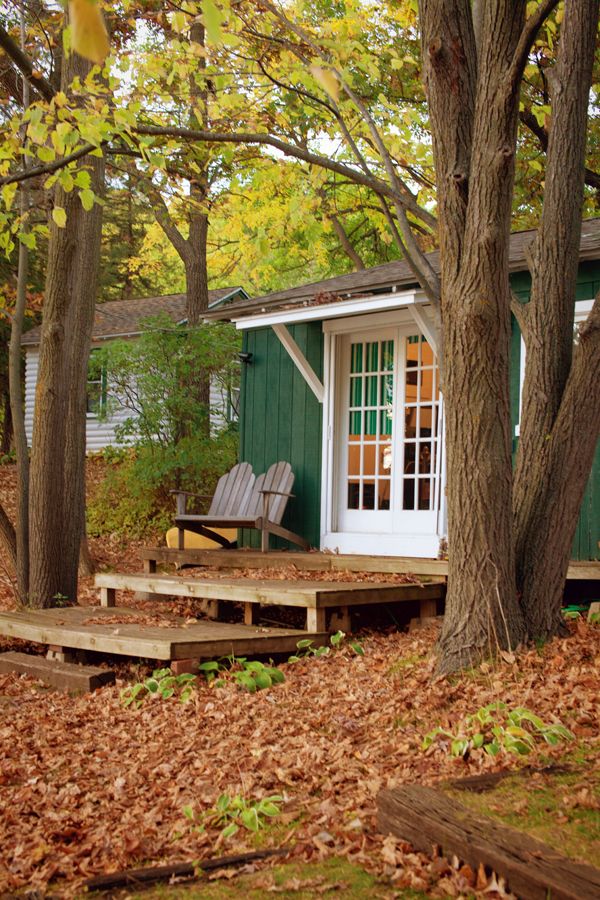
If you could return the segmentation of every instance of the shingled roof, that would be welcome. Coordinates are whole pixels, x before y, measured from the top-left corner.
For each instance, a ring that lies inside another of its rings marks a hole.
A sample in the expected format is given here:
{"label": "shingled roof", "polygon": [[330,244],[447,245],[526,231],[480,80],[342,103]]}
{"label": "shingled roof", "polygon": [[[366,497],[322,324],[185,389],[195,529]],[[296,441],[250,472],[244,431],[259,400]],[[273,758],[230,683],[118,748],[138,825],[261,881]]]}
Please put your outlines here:
{"label": "shingled roof", "polygon": [[[216,310],[210,314],[211,318],[239,319],[248,316],[311,305],[317,299],[321,307],[342,300],[391,292],[394,288],[407,288],[418,283],[406,260],[398,260],[374,267],[268,294],[242,303],[232,303],[222,310]],[[580,260],[600,259],[600,217],[583,221],[580,251]],[[513,233],[510,240],[509,255],[510,272],[527,270],[526,251],[535,234],[535,229]],[[426,255],[435,271],[439,271],[439,252],[435,251]]]}
{"label": "shingled roof", "polygon": [[[138,335],[141,331],[141,320],[166,312],[174,322],[179,322],[185,319],[186,300],[185,294],[176,294],[127,300],[113,301],[97,304],[92,339],[99,340],[111,337],[124,337]],[[236,307],[242,305],[247,295],[242,287],[218,288],[209,292],[209,309],[230,301],[236,301]],[[26,346],[40,344],[41,326],[37,326],[24,334],[21,343]]]}

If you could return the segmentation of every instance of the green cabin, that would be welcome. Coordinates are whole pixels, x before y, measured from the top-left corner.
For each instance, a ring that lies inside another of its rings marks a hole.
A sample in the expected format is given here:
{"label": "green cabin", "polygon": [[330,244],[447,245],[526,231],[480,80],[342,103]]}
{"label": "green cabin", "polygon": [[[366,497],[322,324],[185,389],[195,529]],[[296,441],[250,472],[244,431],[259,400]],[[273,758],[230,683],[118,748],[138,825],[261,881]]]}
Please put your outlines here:
{"label": "green cabin", "polygon": [[[240,405],[240,460],[250,462],[257,474],[277,460],[289,460],[295,474],[294,495],[286,514],[287,526],[303,535],[317,549],[333,552],[435,558],[446,535],[444,413],[436,360],[437,335],[429,304],[406,262],[402,260],[230,305],[221,311],[243,331],[243,366]],[[583,222],[575,319],[583,322],[600,287],[600,218]],[[583,503],[572,554],[574,560],[600,559],[600,444]],[[526,303],[530,282],[525,253],[534,231],[512,234],[510,248],[511,283],[518,296]],[[524,370],[524,348],[517,324],[513,321],[512,398],[514,443],[518,441],[521,384]],[[242,543],[251,546],[256,536],[245,532]],[[438,266],[437,252],[429,257]]]}

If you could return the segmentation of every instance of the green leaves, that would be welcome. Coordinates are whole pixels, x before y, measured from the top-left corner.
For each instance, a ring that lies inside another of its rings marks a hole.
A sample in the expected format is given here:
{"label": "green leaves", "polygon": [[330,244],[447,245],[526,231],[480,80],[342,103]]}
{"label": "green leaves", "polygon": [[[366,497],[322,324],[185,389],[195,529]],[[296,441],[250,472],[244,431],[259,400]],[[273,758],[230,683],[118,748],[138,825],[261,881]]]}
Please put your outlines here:
{"label": "green leaves", "polygon": [[52,217],[55,224],[60,228],[65,228],[67,219],[66,212],[64,208],[57,206],[55,206],[52,211]]}
{"label": "green leaves", "polygon": [[574,739],[574,735],[560,723],[545,724],[536,714],[522,706],[509,711],[505,703],[497,702],[481,708],[475,713],[466,717],[462,727],[456,735],[440,727],[434,729],[425,736],[421,747],[426,750],[436,743],[443,749],[449,749],[452,756],[467,758],[472,750],[484,750],[488,755],[495,756],[502,751],[512,754],[526,755],[532,752],[541,739],[552,747],[562,741],[570,741]]}
{"label": "green leaves", "polygon": [[133,706],[138,709],[148,697],[159,697],[163,700],[169,699],[177,694],[180,702],[185,703],[191,699],[196,676],[192,674],[186,673],[174,676],[169,668],[154,670],[151,676],[144,680],[122,690],[120,695],[123,706]]}
{"label": "green leaves", "polygon": [[221,838],[226,839],[234,835],[242,828],[255,833],[265,827],[267,819],[279,816],[284,798],[280,795],[276,794],[257,800],[248,800],[241,795],[231,795],[224,793],[218,797],[215,806],[197,815],[190,804],[182,809],[185,816],[192,822],[195,829],[204,833],[207,827],[216,826],[221,828]]}

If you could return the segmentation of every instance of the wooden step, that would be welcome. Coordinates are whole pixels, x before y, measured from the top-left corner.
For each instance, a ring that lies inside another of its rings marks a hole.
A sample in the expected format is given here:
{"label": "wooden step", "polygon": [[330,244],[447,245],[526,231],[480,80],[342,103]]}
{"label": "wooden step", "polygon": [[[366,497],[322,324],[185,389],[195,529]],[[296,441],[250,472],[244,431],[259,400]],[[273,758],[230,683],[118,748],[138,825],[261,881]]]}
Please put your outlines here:
{"label": "wooden step", "polygon": [[139,624],[140,610],[125,608],[106,609],[102,607],[67,607],[62,609],[48,609],[6,612],[0,613],[0,635],[46,645],[52,644],[71,649],[168,661],[183,659],[209,659],[232,655],[239,656],[267,655],[296,652],[298,640],[309,638],[315,647],[329,644],[328,633],[316,634],[297,629],[264,627],[250,627],[246,625],[207,621],[189,622],[182,618],[161,613],[164,625]]}
{"label": "wooden step", "polygon": [[[448,561],[429,558],[378,556],[351,554],[336,554],[320,552],[274,551],[262,552],[248,549],[228,550],[175,549],[163,547],[143,548],[139,555],[150,572],[157,563],[162,564],[207,566],[221,568],[279,568],[292,565],[301,570],[326,571],[342,571],[396,573],[407,573],[430,579],[438,578],[446,580],[448,571]],[[600,581],[600,561],[583,561],[571,560],[566,579],[571,580]]]}
{"label": "wooden step", "polygon": [[177,549],[162,547],[140,549],[140,558],[147,564],[163,564],[207,566],[221,568],[279,568],[292,565],[300,570],[325,571],[353,571],[399,573],[407,573],[427,577],[447,578],[447,561],[443,560],[408,557],[383,557],[360,555],[346,555],[315,552],[277,551],[263,552],[245,549],[235,550]]}
{"label": "wooden step", "polygon": [[115,683],[115,675],[113,671],[100,668],[47,659],[42,657],[20,652],[12,651],[0,654],[0,673],[8,673],[12,672],[29,675],[63,692],[81,693],[90,692],[102,686]]}
{"label": "wooden step", "polygon": [[[419,601],[422,617],[435,616],[437,601],[444,597],[445,587],[442,583],[431,583],[420,586],[412,584],[384,584],[368,582],[351,582],[295,581],[223,578],[187,578],[153,574],[136,575],[113,573],[96,574],[95,585],[101,590],[101,605],[115,606],[117,590],[139,591],[159,595],[192,597],[212,601],[226,600],[246,604],[245,620],[248,625],[254,623],[252,605],[301,607],[307,610],[307,631],[320,632],[326,630],[325,609],[341,609],[346,611],[339,626],[345,631],[349,629],[348,608],[352,606],[413,601]],[[213,616],[218,618],[218,608],[214,608]]]}

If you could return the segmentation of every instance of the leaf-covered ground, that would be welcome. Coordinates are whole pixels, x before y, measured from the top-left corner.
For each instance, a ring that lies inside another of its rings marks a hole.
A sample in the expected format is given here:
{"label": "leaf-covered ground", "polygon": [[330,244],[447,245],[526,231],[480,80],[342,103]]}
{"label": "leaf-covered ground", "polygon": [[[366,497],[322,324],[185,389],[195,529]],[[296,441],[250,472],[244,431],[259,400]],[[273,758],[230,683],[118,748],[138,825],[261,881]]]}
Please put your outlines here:
{"label": "leaf-covered ground", "polygon": [[[243,693],[231,682],[216,690],[202,681],[188,704],[153,697],[137,709],[121,705],[120,690],[150,671],[147,666],[119,663],[117,684],[80,698],[53,693],[30,678],[0,674],[0,894],[36,889],[60,896],[77,896],[86,877],[127,867],[191,860],[262,847],[287,847],[294,864],[344,858],[376,877],[376,897],[402,896],[405,889],[431,896],[473,896],[491,886],[482,873],[413,852],[406,844],[376,833],[375,800],[379,788],[410,782],[427,783],[526,764],[537,766],[567,757],[582,773],[600,771],[598,716],[600,628],[578,621],[570,624],[571,636],[502,660],[496,669],[486,665],[457,677],[434,679],[435,623],[412,634],[386,630],[363,636],[364,657],[346,647],[325,657],[281,665],[287,681],[255,694]],[[452,758],[442,741],[423,751],[422,737],[438,725],[454,732],[466,715],[495,700],[530,709],[548,723],[562,721],[575,735],[577,744],[541,749],[519,761],[502,753],[494,759],[477,749],[465,760]],[[222,792],[255,800],[278,793],[284,796],[282,812],[254,837],[244,830],[224,842],[216,825],[202,832],[192,828],[183,811],[188,805],[201,815]],[[103,564],[131,571],[139,568],[135,547],[108,540],[91,548]],[[590,794],[579,791],[568,797],[570,812],[582,801],[590,812]],[[565,810],[548,807],[558,829],[564,825]],[[13,601],[7,583],[2,590],[2,605],[9,608]],[[81,598],[90,604],[95,598],[88,581]],[[0,641],[0,649],[18,646],[18,642]],[[269,888],[269,864],[265,864],[265,893]]]}
{"label": "leaf-covered ground", "polygon": [[[199,812],[211,806],[221,792],[255,799],[278,793],[285,797],[282,814],[259,836],[262,846],[289,846],[292,856],[307,859],[343,855],[392,881],[396,889],[409,886],[434,896],[472,891],[471,872],[460,873],[377,834],[375,826],[375,797],[380,787],[409,781],[426,782],[514,765],[514,759],[501,755],[493,760],[481,751],[473,752],[467,762],[451,758],[439,744],[423,753],[421,739],[435,724],[454,729],[466,714],[498,698],[514,706],[527,706],[549,723],[559,717],[576,735],[580,753],[597,767],[600,629],[580,623],[572,626],[573,636],[520,655],[514,663],[503,662],[496,670],[487,666],[453,679],[432,679],[435,625],[412,634],[376,634],[364,639],[365,656],[357,656],[349,649],[283,666],[287,682],[256,694],[241,693],[232,683],[216,690],[202,683],[188,704],[152,698],[137,710],[123,707],[118,696],[123,683],[77,698],[50,692],[26,677],[0,675],[0,783],[2,787],[0,890],[11,891],[30,886],[41,888],[57,881],[63,894],[89,876],[134,865],[193,859],[255,846],[246,831],[223,843],[216,827],[201,833],[192,829],[182,810],[188,804]],[[564,755],[565,746],[544,752],[544,761]],[[541,762],[537,753],[526,761]]]}

